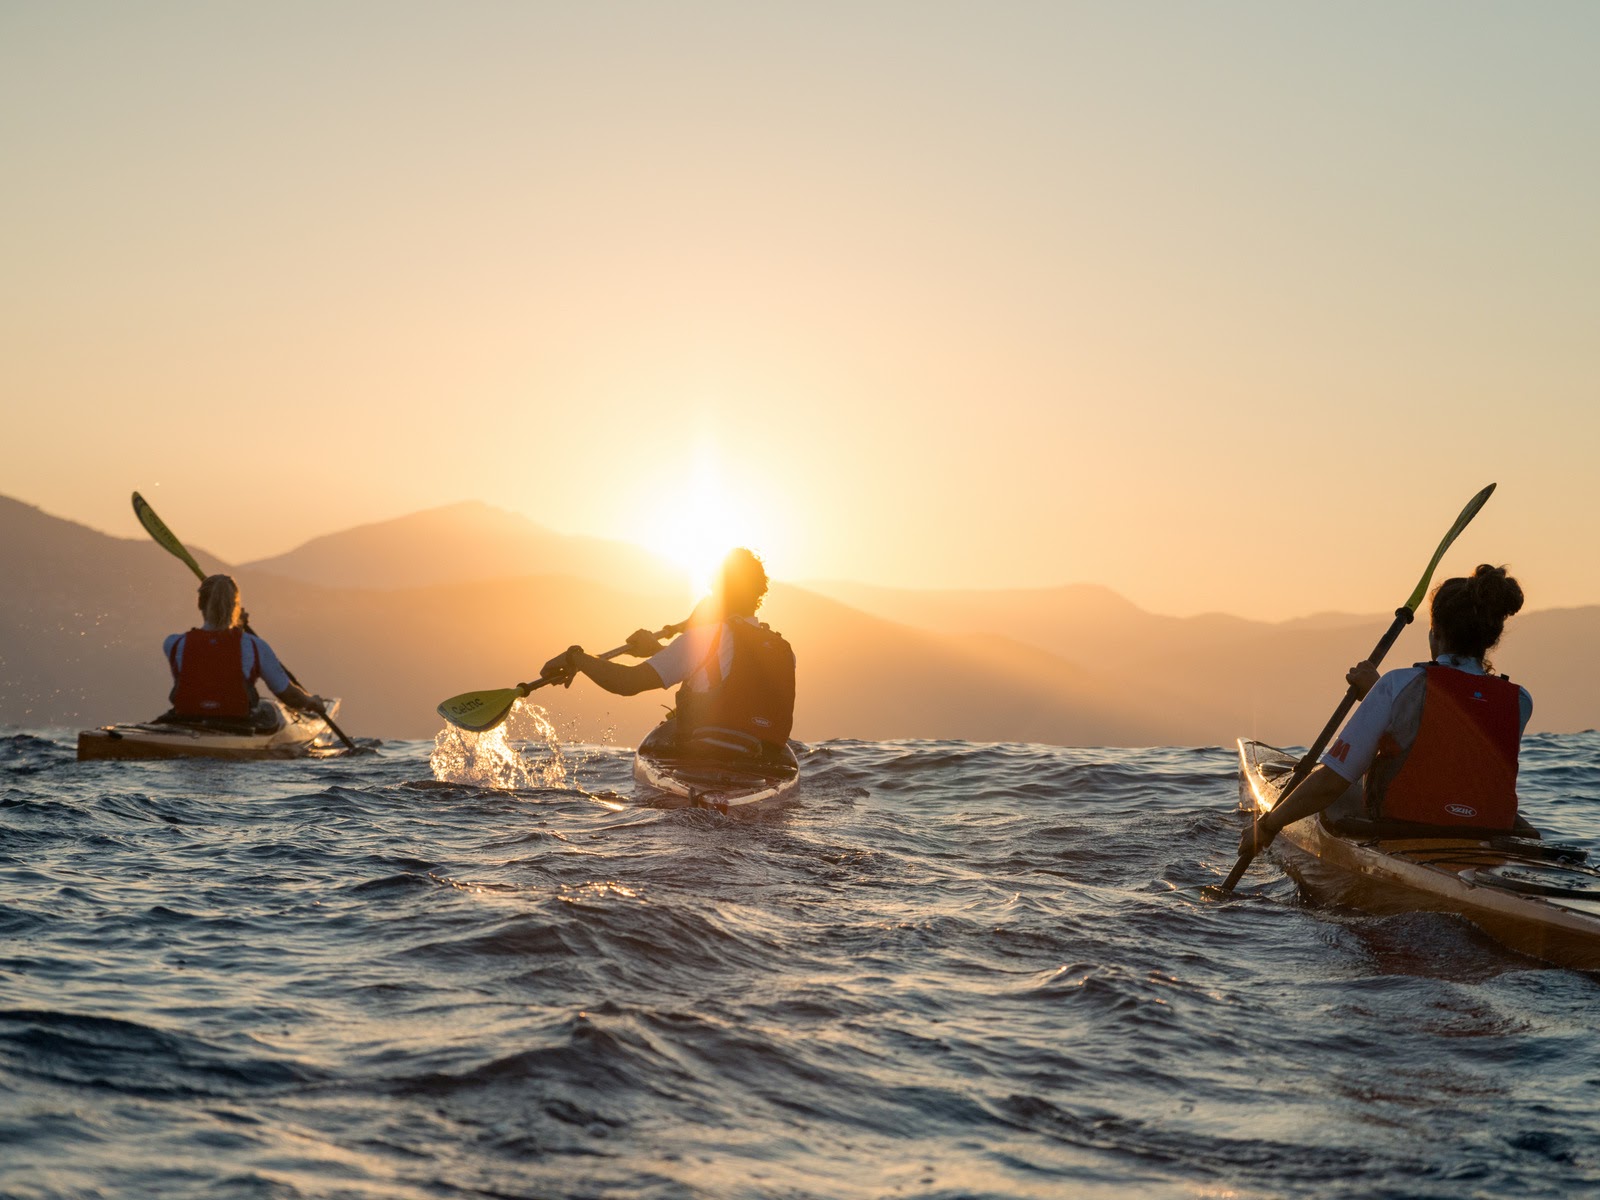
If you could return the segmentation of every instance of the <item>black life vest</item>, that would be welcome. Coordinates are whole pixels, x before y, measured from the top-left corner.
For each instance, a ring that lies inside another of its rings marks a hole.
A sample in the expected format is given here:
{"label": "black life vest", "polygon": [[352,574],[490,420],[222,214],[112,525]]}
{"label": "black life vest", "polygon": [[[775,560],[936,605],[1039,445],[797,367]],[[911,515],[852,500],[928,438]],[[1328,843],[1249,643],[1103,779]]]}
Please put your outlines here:
{"label": "black life vest", "polygon": [[[781,635],[762,624],[736,617],[723,622],[703,666],[711,680],[708,692],[692,692],[686,683],[676,695],[677,738],[681,746],[691,741],[715,744],[719,734],[725,734],[730,752],[737,747],[758,751],[764,746],[784,748],[792,729],[795,694],[796,659],[791,647]],[[727,677],[720,675],[720,653],[724,636],[733,637],[733,654]]]}

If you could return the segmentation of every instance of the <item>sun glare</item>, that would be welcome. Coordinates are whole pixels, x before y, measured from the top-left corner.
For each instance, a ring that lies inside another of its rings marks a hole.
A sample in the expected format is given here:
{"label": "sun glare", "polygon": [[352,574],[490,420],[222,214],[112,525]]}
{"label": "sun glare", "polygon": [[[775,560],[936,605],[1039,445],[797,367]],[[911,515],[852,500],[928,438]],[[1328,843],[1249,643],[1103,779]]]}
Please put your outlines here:
{"label": "sun glare", "polygon": [[734,543],[731,538],[713,529],[681,531],[683,536],[675,537],[670,545],[661,546],[662,552],[683,568],[688,576],[691,588],[697,596],[709,591],[718,566]]}
{"label": "sun glare", "polygon": [[663,522],[657,525],[648,546],[683,568],[696,595],[703,595],[709,588],[717,568],[729,550],[739,543],[742,534],[733,505],[722,483],[720,474],[709,453],[702,451],[696,458],[692,474],[680,487],[675,498],[662,514]]}

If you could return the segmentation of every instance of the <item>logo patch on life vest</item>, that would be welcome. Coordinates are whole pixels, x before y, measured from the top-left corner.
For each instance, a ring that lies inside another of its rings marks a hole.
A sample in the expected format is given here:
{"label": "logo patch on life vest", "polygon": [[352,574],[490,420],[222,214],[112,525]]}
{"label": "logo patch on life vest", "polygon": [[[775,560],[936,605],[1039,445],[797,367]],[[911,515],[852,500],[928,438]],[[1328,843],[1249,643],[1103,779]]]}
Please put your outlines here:
{"label": "logo patch on life vest", "polygon": [[761,717],[751,717],[751,723],[760,728],[770,728],[772,723],[769,719]]}
{"label": "logo patch on life vest", "polygon": [[1466,817],[1476,817],[1478,814],[1476,809],[1470,806],[1456,803],[1445,805],[1445,811],[1457,816]]}

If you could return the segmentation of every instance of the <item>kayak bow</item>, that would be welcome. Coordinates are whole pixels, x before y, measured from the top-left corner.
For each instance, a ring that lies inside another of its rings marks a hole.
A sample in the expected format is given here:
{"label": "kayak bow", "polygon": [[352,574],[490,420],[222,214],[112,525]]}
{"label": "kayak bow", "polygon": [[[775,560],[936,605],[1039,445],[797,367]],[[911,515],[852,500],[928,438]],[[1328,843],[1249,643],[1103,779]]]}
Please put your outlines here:
{"label": "kayak bow", "polygon": [[[1582,864],[1587,852],[1514,836],[1447,837],[1377,822],[1357,821],[1336,825],[1320,813],[1285,826],[1273,846],[1286,845],[1281,854],[1286,869],[1316,895],[1379,913],[1425,910],[1459,913],[1511,950],[1560,966],[1583,970],[1600,969],[1600,872]],[[1250,821],[1271,810],[1293,773],[1296,757],[1253,740],[1238,740],[1241,808]]]}

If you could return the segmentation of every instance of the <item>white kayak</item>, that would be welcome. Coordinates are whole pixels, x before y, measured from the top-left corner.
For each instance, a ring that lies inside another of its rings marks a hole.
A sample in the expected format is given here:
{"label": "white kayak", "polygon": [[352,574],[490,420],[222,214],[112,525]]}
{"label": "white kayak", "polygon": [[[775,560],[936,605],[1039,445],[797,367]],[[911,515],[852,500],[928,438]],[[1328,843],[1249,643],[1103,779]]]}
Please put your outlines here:
{"label": "white kayak", "polygon": [[[281,720],[277,729],[258,732],[246,732],[159,722],[112,725],[79,732],[77,760],[203,758],[234,760],[253,760],[321,757],[342,752],[328,724],[317,716],[295,712],[273,700],[268,702],[278,710]],[[327,700],[328,715],[337,718],[338,699]]]}
{"label": "white kayak", "polygon": [[712,809],[722,813],[749,812],[778,805],[800,782],[799,764],[791,749],[785,748],[782,758],[770,763],[740,764],[669,757],[653,754],[641,747],[634,760],[634,779],[646,789],[645,801]]}

